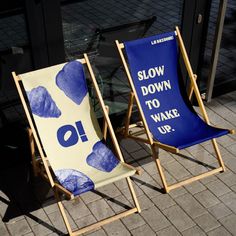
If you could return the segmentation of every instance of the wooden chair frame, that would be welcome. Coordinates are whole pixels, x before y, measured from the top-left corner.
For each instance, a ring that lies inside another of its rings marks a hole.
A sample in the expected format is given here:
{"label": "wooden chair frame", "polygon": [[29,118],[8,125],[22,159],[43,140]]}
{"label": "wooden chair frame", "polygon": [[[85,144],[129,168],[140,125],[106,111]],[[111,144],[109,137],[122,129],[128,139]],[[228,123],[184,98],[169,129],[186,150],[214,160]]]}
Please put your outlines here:
{"label": "wooden chair frame", "polygon": [[[165,192],[167,193],[171,190],[192,182],[214,174],[218,172],[222,172],[225,171],[225,165],[224,165],[216,139],[211,140],[215,151],[218,162],[220,167],[199,175],[190,178],[174,184],[168,185],[161,165],[158,152],[156,147],[161,148],[172,153],[179,153],[179,149],[173,146],[170,146],[159,142],[153,139],[143,112],[141,106],[130,72],[123,53],[122,49],[124,49],[124,44],[116,40],[116,44],[128,78],[131,89],[130,97],[129,102],[126,119],[125,126],[121,130],[124,136],[124,137],[133,139],[137,141],[143,142],[150,145],[153,158],[155,161]],[[183,41],[178,27],[176,25],[176,30],[175,32],[177,36],[180,49],[191,83],[189,94],[189,98],[190,100],[194,91],[195,95],[201,111],[203,117],[206,123],[210,125],[209,119],[207,114],[196,82],[197,76],[193,72],[190,63]],[[134,102],[136,102],[136,104],[140,113],[141,120],[141,124],[143,127],[143,133],[146,133],[147,138],[138,137],[140,134],[140,132],[132,133],[129,130],[135,127],[140,126],[140,124],[130,124],[131,115]],[[233,134],[235,130],[229,130],[230,133]]]}
{"label": "wooden chair frame", "polygon": [[[116,220],[137,212],[140,213],[141,211],[130,177],[126,178],[127,183],[134,203],[134,207],[125,211],[90,225],[82,228],[76,231],[72,231],[72,229],[67,218],[63,204],[61,198],[60,193],[62,193],[70,199],[74,199],[74,195],[59,184],[54,180],[47,157],[44,153],[36,128],[29,109],[24,97],[24,95],[21,89],[21,78],[13,72],[12,74],[24,109],[30,126],[28,130],[31,151],[32,159],[32,163],[33,169],[35,174],[41,176],[49,182],[54,192],[55,197],[66,227],[68,232],[72,236],[82,234],[86,232],[97,228]],[[103,112],[104,116],[103,129],[104,139],[106,139],[108,129],[117,155],[120,160],[123,164],[128,166],[136,170],[136,174],[140,174],[139,170],[125,163],[117,140],[110,121],[108,112],[108,107],[104,103],[90,63],[87,54],[84,54],[84,58],[79,61],[83,64],[87,66],[88,70],[96,92],[96,94]],[[40,156],[39,160],[36,160],[35,149],[35,143],[36,145]]]}

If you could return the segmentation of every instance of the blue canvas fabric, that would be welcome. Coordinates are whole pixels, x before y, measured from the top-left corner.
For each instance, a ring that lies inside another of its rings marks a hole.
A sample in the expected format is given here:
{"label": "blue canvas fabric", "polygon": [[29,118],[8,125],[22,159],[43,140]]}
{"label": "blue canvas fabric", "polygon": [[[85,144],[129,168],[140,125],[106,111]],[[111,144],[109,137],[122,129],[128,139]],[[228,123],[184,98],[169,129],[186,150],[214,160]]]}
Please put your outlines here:
{"label": "blue canvas fabric", "polygon": [[229,130],[219,129],[211,126],[205,123],[189,105],[189,101],[183,95],[183,89],[180,84],[177,69],[178,63],[177,52],[178,54],[177,43],[175,32],[171,32],[162,34],[124,43],[133,82],[150,131],[153,135],[154,139],[164,144],[170,145],[175,147],[181,149],[227,134]]}

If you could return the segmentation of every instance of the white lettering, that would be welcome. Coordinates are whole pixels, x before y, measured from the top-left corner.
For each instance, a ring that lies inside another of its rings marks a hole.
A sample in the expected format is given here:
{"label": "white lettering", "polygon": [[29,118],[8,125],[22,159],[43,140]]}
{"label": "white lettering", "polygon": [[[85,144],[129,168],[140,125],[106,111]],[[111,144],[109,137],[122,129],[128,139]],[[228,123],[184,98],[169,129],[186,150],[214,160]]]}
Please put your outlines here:
{"label": "white lettering", "polygon": [[151,45],[153,45],[161,43],[172,40],[175,38],[172,36],[170,36],[165,38],[159,39],[158,39],[151,41]]}
{"label": "white lettering", "polygon": [[142,70],[137,72],[138,78],[140,81],[150,79],[148,78],[153,78],[161,76],[165,75],[164,74],[164,65],[160,66],[151,68],[146,71],[147,70]]}
{"label": "white lettering", "polygon": [[143,75],[142,71],[138,71],[138,78],[140,81],[143,80]]}
{"label": "white lettering", "polygon": [[154,100],[149,100],[145,101],[145,104],[148,105],[149,110],[150,110],[153,108],[151,107],[158,108],[160,107],[160,103],[158,99],[152,99]]}
{"label": "white lettering", "polygon": [[165,126],[158,127],[159,132],[163,134],[165,134],[171,132],[171,128],[172,129],[170,125],[163,125]]}
{"label": "white lettering", "polygon": [[159,122],[167,120],[176,118],[180,116],[180,114],[179,114],[177,109],[173,109],[171,110],[170,110],[154,114],[151,115],[152,119],[156,122]]}
{"label": "white lettering", "polygon": [[169,80],[165,81],[163,81],[156,83],[150,84],[147,86],[141,86],[141,88],[143,96],[146,96],[148,93],[153,94],[157,91],[157,92],[161,92],[165,90],[169,90],[171,89],[171,85]]}

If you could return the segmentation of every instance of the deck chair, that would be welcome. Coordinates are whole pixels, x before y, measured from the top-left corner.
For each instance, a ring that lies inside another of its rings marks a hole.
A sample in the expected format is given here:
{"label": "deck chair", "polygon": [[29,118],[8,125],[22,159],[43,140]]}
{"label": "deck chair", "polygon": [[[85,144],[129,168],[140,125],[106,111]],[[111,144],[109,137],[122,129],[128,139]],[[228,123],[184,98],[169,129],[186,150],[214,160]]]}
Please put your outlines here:
{"label": "deck chair", "polygon": [[[13,71],[14,80],[30,126],[29,134],[31,138],[32,156],[34,157],[35,151],[33,143],[35,141],[40,157],[40,161],[32,160],[35,172],[40,174],[49,181],[54,191],[57,202],[69,235],[78,235],[133,213],[140,212],[140,207],[135,194],[130,178],[133,174],[138,173],[135,168],[125,163],[111,124],[108,113],[98,87],[88,56],[84,53],[84,58],[66,63],[18,75]],[[61,200],[64,195],[71,199],[84,193],[125,178],[134,201],[134,207],[114,216],[73,232],[66,216],[64,208]],[[95,90],[104,115],[104,127],[102,133],[97,119],[90,104],[90,100],[84,71],[84,67],[88,68],[88,73]],[[109,129],[110,137],[114,145],[114,152],[105,143],[107,135]],[[43,168],[39,167],[42,162]]]}
{"label": "deck chair", "polygon": [[[233,130],[222,129],[211,126],[198,89],[196,81],[196,76],[193,72],[178,27],[176,27],[176,31],[136,40],[122,43],[116,42],[131,88],[130,100],[127,115],[125,126],[121,129],[125,137],[146,143],[151,146],[152,156],[156,163],[165,192],[168,192],[173,189],[219,172],[225,171],[225,167],[217,144],[215,138],[234,132]],[[211,139],[220,167],[190,178],[172,185],[168,185],[160,161],[158,154],[158,148],[161,148],[172,153],[179,153],[180,150],[203,142]],[[188,96],[178,73],[178,48],[180,48],[191,83],[191,87]],[[130,124],[130,119],[132,112],[132,107],[135,100],[139,111],[141,121],[137,124]],[[193,93],[194,92],[202,114],[202,119],[194,110],[189,100]],[[140,131],[132,132],[132,130],[138,126],[142,126],[145,134],[140,137]]]}

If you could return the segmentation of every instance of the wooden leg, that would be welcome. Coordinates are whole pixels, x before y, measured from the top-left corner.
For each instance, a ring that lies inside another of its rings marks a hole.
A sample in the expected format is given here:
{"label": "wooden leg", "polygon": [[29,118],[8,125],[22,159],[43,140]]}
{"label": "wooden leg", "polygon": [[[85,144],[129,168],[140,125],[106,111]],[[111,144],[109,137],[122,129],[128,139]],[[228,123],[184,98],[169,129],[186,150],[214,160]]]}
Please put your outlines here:
{"label": "wooden leg", "polygon": [[[106,121],[104,118],[103,125],[103,135],[105,141],[107,137],[107,132],[108,126]],[[105,106],[107,114],[109,114],[109,107],[107,106]]]}
{"label": "wooden leg", "polygon": [[134,93],[132,92],[130,92],[129,103],[127,112],[126,116],[125,129],[124,133],[124,137],[127,137],[129,134],[129,128],[130,120],[132,112],[133,105],[134,99]]}
{"label": "wooden leg", "polygon": [[222,159],[218,145],[216,141],[216,139],[212,139],[212,143],[217,157],[220,167],[221,166],[224,172],[226,169],[224,163]]}
{"label": "wooden leg", "polygon": [[161,179],[165,192],[168,193],[169,191],[169,190],[164,174],[163,169],[162,169],[159,157],[159,154],[157,150],[156,152],[156,148],[155,145],[151,145],[152,153],[153,153],[153,157],[155,160],[156,165]]}
{"label": "wooden leg", "polygon": [[32,130],[29,128],[27,129],[28,133],[29,141],[31,156],[33,170],[34,176],[38,176],[38,169],[36,159],[35,150],[35,146]]}
{"label": "wooden leg", "polygon": [[127,183],[129,187],[133,200],[137,209],[140,214],[141,210],[139,203],[137,199],[136,193],[135,193],[133,185],[130,179],[130,177],[128,177],[126,178],[127,182]]}
{"label": "wooden leg", "polygon": [[57,190],[55,188],[54,190],[54,194],[57,201],[58,206],[60,211],[62,215],[63,220],[70,236],[73,236],[74,235],[69,223],[68,219],[67,218],[65,210],[60,198]]}

